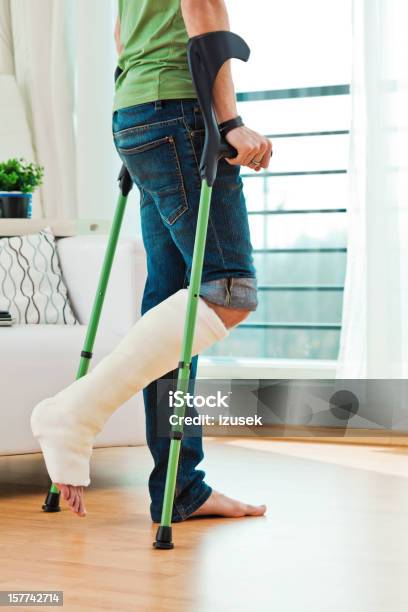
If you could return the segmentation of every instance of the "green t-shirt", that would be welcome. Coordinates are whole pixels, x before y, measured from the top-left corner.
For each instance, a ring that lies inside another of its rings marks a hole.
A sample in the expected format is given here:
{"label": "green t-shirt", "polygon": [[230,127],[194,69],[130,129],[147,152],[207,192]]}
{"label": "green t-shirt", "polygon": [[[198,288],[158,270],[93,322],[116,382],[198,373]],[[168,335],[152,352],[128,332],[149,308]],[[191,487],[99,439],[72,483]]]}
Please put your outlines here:
{"label": "green t-shirt", "polygon": [[121,40],[124,48],[118,60],[119,67],[124,71],[117,81],[114,103],[114,110],[160,99],[196,98],[187,63],[187,47],[188,37],[180,7],[180,0],[119,0],[119,15],[121,27]]}

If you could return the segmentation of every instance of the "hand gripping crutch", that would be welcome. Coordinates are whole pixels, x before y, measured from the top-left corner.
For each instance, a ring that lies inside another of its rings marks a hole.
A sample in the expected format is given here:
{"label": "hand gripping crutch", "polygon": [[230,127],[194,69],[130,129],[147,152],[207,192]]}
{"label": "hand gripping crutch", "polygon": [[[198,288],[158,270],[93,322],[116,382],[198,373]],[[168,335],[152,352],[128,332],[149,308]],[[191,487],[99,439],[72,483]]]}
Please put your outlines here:
{"label": "hand gripping crutch", "polygon": [[[188,42],[188,60],[191,75],[203,116],[205,127],[205,138],[202,156],[200,161],[201,191],[190,280],[181,354],[178,372],[177,389],[186,395],[189,386],[192,351],[206,240],[212,189],[216,176],[219,158],[236,156],[237,152],[221,138],[212,104],[212,89],[217,75],[221,67],[228,59],[237,58],[247,62],[250,50],[242,38],[228,31],[217,31],[193,37]],[[178,424],[172,427],[168,464],[161,520],[153,546],[158,549],[173,549],[171,524],[180,450],[183,434],[182,418],[185,413],[185,401],[182,406],[175,409]]]}

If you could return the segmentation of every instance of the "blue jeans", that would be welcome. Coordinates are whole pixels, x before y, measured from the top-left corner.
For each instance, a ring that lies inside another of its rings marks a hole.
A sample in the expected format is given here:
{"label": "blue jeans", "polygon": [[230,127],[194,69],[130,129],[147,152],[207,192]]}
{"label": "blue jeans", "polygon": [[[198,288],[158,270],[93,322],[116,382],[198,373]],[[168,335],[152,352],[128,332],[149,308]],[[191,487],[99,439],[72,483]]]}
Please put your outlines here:
{"label": "blue jeans", "polygon": [[[201,183],[198,167],[203,144],[204,132],[203,119],[197,100],[193,99],[159,100],[115,111],[113,117],[113,132],[116,149],[140,191],[141,228],[147,259],[147,277],[142,303],[142,315],[180,289],[188,286],[191,268]],[[255,310],[257,303],[255,270],[253,264],[247,213],[238,166],[232,166],[221,159],[213,189],[200,296],[210,302],[227,307]],[[203,504],[211,493],[211,487],[204,482],[205,472],[196,468],[203,458],[202,437],[184,437],[182,442],[173,516],[173,522],[184,520]],[[147,443],[154,459],[154,468],[149,479],[150,498],[152,520],[159,523],[163,499],[170,439],[157,436],[157,414],[161,408],[157,400],[157,384],[156,380],[144,389]],[[192,365],[191,375],[193,381],[196,375],[197,360],[195,356]],[[177,380],[177,370],[167,374],[162,378]]]}

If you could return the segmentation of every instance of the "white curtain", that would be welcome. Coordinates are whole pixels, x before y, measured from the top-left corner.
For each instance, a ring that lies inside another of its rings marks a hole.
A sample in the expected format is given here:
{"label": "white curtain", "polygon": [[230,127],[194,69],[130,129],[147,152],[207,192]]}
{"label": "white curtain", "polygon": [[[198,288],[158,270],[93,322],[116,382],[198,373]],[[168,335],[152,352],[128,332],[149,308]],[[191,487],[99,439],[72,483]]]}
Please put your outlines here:
{"label": "white curtain", "polygon": [[14,74],[13,47],[10,8],[10,0],[0,0],[0,75],[10,75]]}
{"label": "white curtain", "polygon": [[41,191],[44,216],[52,218],[74,218],[77,212],[76,189],[75,141],[73,120],[74,104],[74,68],[69,14],[71,7],[71,2],[64,0],[12,0],[11,5],[15,71],[17,82],[23,97],[37,160],[45,167],[45,180]]}
{"label": "white curtain", "polygon": [[116,54],[113,36],[117,2],[110,0],[71,0],[70,4],[74,9],[73,25],[75,32],[75,50],[77,73],[76,119],[76,145],[78,214],[82,218],[111,219],[117,198],[117,176],[120,165],[113,143],[111,130],[114,83],[114,72],[116,64]]}
{"label": "white curtain", "polygon": [[408,18],[408,3],[404,0],[354,0],[353,13],[353,43],[352,114],[350,164],[350,184],[348,222],[348,256],[343,315],[343,326],[337,374],[338,378],[405,378],[408,374],[408,158],[407,150],[408,124],[408,40],[406,33]]}
{"label": "white curtain", "polygon": [[[61,219],[66,218],[111,219],[117,193],[116,180],[119,162],[111,140],[111,118],[113,91],[113,75],[116,59],[113,35],[116,1],[110,0],[0,0],[0,67],[15,74],[24,101],[37,161],[45,166],[45,181],[41,191],[42,211],[36,210],[35,215]],[[14,55],[14,66],[10,52],[10,48]]]}

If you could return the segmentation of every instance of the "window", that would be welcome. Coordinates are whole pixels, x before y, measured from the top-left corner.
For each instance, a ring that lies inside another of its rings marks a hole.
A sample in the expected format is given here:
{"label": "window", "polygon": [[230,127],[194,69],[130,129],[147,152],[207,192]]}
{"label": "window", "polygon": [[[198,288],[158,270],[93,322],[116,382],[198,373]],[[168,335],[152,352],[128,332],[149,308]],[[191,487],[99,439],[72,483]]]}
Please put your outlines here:
{"label": "window", "polygon": [[351,0],[287,0],[283,3],[259,0],[251,11],[243,0],[228,3],[232,30],[242,35],[252,48],[250,63],[244,66],[238,61],[234,66],[234,77],[238,93],[239,111],[249,126],[272,138],[275,152],[270,170],[256,173],[246,168],[242,170],[259,286],[259,308],[224,341],[208,351],[208,355],[221,356],[305,359],[336,359],[338,353],[346,256],[346,217],[349,120],[349,84],[351,76]]}

